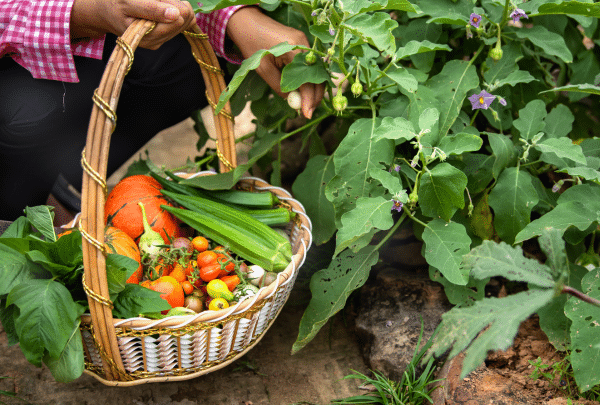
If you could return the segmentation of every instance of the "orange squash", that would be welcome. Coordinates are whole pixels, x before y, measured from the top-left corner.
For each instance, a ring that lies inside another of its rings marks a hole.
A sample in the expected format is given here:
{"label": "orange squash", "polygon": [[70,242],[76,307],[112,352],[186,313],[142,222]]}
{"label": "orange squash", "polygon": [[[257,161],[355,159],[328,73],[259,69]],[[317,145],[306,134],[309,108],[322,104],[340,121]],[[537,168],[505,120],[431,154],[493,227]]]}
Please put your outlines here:
{"label": "orange squash", "polygon": [[136,270],[125,282],[129,283],[139,284],[143,276],[143,270],[140,257],[140,252],[137,245],[133,239],[123,231],[114,227],[107,227],[105,231],[105,247],[108,252],[123,255],[135,260],[139,263],[139,267]]}
{"label": "orange squash", "polygon": [[171,214],[163,210],[160,205],[171,205],[161,193],[162,186],[152,177],[145,175],[133,175],[123,179],[113,188],[107,197],[105,205],[105,222],[108,226],[112,226],[122,230],[137,242],[143,233],[142,214],[138,202],[143,202],[149,223],[152,229],[160,233],[167,245],[169,238],[180,236],[180,230],[178,220]]}

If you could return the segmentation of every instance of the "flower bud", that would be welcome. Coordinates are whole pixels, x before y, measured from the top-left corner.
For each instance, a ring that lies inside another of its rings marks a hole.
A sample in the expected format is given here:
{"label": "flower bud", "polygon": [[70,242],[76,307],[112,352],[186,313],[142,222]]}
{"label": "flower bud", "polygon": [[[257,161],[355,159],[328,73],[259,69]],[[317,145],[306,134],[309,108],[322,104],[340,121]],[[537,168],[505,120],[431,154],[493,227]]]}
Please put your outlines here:
{"label": "flower bud", "polygon": [[489,57],[496,61],[498,61],[502,58],[503,54],[503,52],[501,48],[499,47],[495,47],[489,50]]}
{"label": "flower bud", "polygon": [[332,102],[333,107],[338,114],[345,110],[348,104],[348,101],[346,97],[342,95],[340,91],[338,91],[338,93],[333,97]]}

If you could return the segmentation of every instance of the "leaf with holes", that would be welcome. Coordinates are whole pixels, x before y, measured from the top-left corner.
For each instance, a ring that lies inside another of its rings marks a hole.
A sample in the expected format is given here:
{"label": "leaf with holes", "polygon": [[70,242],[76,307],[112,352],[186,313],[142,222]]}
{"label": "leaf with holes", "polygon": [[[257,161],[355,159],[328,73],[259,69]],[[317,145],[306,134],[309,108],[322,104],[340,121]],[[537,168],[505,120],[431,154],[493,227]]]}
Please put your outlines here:
{"label": "leaf with holes", "polygon": [[[585,392],[600,383],[600,308],[594,306],[570,296],[565,306],[565,311],[568,318],[572,321],[571,332],[571,339],[572,349],[570,357],[576,382],[581,391]],[[600,269],[597,268],[584,276],[582,280],[582,291],[593,298],[600,299]]]}
{"label": "leaf with holes", "polygon": [[311,277],[310,287],[312,298],[300,322],[298,336],[292,348],[292,354],[297,352],[309,343],[330,318],[343,308],[349,295],[364,284],[368,277],[371,267],[377,263],[379,252],[372,246],[367,246],[357,253],[346,250],[336,257],[327,268],[317,272]]}

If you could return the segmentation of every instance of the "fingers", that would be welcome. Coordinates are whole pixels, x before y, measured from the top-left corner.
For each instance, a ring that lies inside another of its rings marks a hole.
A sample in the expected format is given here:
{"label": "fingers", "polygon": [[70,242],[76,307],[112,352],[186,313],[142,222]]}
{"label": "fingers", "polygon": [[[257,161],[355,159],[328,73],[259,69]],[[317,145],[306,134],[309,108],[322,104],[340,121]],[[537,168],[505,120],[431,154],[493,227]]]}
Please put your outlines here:
{"label": "fingers", "polygon": [[[171,0],[163,0],[160,2],[154,0],[150,9],[154,8],[156,18],[144,18],[158,22],[153,31],[144,37],[140,43],[140,47],[151,49],[158,49],[164,43],[190,27],[195,22],[195,18],[191,4],[187,1]],[[165,21],[166,18],[174,15],[178,16],[174,19]],[[161,10],[164,10],[163,17],[165,18],[160,19]]]}
{"label": "fingers", "polygon": [[163,2],[154,0],[136,0],[128,2],[125,11],[129,17],[151,20],[160,23],[169,23],[177,21],[181,17],[181,13],[186,11],[183,7],[176,5],[174,1],[167,1]]}
{"label": "fingers", "polygon": [[325,89],[325,83],[315,84],[310,83],[306,83],[300,86],[299,91],[301,96],[302,104],[302,112],[305,117],[309,119],[312,118],[312,114],[321,102],[323,98]]}

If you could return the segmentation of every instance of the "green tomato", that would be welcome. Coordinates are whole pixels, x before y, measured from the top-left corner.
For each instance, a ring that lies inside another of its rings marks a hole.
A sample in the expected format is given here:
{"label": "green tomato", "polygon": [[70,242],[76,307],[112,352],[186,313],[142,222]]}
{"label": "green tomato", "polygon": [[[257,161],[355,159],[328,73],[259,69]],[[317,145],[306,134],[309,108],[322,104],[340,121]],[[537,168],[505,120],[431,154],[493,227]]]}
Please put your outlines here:
{"label": "green tomato", "polygon": [[348,102],[347,98],[338,92],[334,97],[333,96],[332,103],[333,107],[337,113],[340,113],[345,110],[348,104]]}
{"label": "green tomato", "polygon": [[503,54],[503,53],[502,49],[498,47],[493,47],[489,52],[489,57],[496,61],[498,61],[502,58]]}
{"label": "green tomato", "polygon": [[312,51],[311,51],[305,55],[305,63],[308,65],[312,65],[315,63],[316,63],[317,58],[314,52]]}
{"label": "green tomato", "polygon": [[362,84],[358,81],[357,81],[353,83],[351,87],[351,91],[355,97],[359,97],[362,93],[363,92],[363,88]]}

